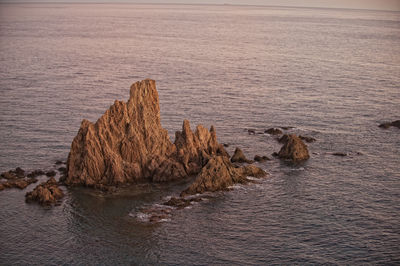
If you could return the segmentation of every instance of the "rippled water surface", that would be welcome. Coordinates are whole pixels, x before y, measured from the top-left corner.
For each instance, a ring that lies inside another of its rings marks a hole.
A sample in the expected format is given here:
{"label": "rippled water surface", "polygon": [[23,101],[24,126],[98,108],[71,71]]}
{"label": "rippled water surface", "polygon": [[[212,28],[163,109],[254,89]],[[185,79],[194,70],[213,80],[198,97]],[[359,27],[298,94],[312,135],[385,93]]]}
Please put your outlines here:
{"label": "rippled water surface", "polygon": [[[59,206],[49,209],[24,202],[24,195],[33,185],[22,191],[12,189],[0,192],[0,264],[110,264],[230,264],[400,264],[400,130],[394,127],[384,131],[376,126],[381,122],[400,119],[400,13],[375,11],[228,6],[37,4],[4,5],[0,4],[0,170],[4,171],[19,166],[27,170],[53,168],[55,160],[66,160],[71,142],[83,118],[95,121],[117,99],[126,101],[131,83],[146,78],[156,79],[160,98],[162,123],[172,137],[186,118],[193,124],[215,125],[220,143],[230,143],[229,152],[240,146],[250,159],[256,154],[269,155],[281,147],[274,138],[266,134],[249,135],[246,129],[254,129],[257,133],[274,126],[293,126],[290,132],[315,137],[318,141],[309,145],[311,159],[300,166],[274,160],[257,165],[271,173],[270,177],[256,184],[234,187],[233,191],[213,194],[206,200],[179,211],[175,210],[170,218],[161,223],[147,223],[138,218],[141,209],[157,204],[186,188],[186,181],[175,184],[145,184],[109,195],[85,189],[64,189],[67,195]],[[346,157],[331,156],[332,152],[346,152]]]}

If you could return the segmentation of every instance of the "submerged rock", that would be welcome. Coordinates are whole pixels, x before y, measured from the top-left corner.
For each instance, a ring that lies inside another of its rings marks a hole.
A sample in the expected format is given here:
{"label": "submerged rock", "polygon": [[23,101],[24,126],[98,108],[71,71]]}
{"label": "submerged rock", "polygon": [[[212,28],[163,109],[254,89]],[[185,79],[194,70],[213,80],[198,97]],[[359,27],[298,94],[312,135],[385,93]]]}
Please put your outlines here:
{"label": "submerged rock", "polygon": [[266,130],[263,132],[271,135],[279,135],[283,133],[280,129],[276,128],[270,128]]}
{"label": "submerged rock", "polygon": [[300,138],[293,134],[289,135],[284,135],[286,136],[285,143],[282,147],[278,154],[280,158],[284,159],[288,159],[297,162],[297,161],[301,161],[309,159],[309,154],[307,146]]}
{"label": "submerged rock", "polygon": [[246,176],[251,176],[259,178],[268,175],[263,170],[259,168],[252,165],[241,167],[236,167],[230,162],[228,157],[222,156],[215,156],[209,160],[207,164],[203,167],[201,171],[193,183],[185,190],[181,194],[181,196],[197,194],[197,193],[212,192],[218,191],[225,190],[230,186],[237,183],[246,183],[250,181]]}
{"label": "submerged rock", "polygon": [[64,196],[64,194],[60,188],[59,188],[56,180],[52,177],[46,182],[44,182],[38,185],[33,191],[29,192],[25,195],[26,198],[26,202],[31,202],[35,201],[42,205],[50,205],[55,203],[59,200]]}
{"label": "submerged rock", "polygon": [[255,161],[260,162],[262,162],[267,161],[272,159],[268,158],[270,157],[264,156],[255,155],[254,160]]}
{"label": "submerged rock", "polygon": [[253,161],[247,159],[244,154],[243,152],[240,148],[236,148],[234,152],[234,154],[231,159],[231,162],[246,163],[253,163]]}
{"label": "submerged rock", "polygon": [[390,122],[386,122],[379,125],[379,127],[386,129],[387,129],[392,126],[395,127],[400,128],[400,120],[395,120],[397,121]]}
{"label": "submerged rock", "polygon": [[332,155],[337,156],[343,157],[347,156],[347,153],[339,152],[336,152],[332,153]]}
{"label": "submerged rock", "polygon": [[158,94],[154,80],[147,79],[133,84],[130,89],[130,97],[127,102],[117,101],[94,123],[84,119],[77,135],[73,140],[67,162],[67,174],[62,180],[68,185],[77,185],[94,186],[99,184],[104,185],[116,185],[144,180],[153,181],[166,181],[180,179],[193,174],[197,174],[206,163],[211,156],[229,156],[222,145],[217,142],[215,130],[212,126],[210,131],[200,125],[192,132],[188,121],[184,121],[182,131],[176,133],[175,143],[171,143],[167,131],[161,126]]}

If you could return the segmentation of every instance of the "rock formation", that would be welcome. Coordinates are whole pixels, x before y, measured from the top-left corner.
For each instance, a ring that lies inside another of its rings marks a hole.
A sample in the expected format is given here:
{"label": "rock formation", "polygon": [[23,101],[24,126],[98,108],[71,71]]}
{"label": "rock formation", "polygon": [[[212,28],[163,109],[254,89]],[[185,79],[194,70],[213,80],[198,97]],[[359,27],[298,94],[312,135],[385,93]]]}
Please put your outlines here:
{"label": "rock formation", "polygon": [[24,178],[25,176],[25,171],[19,167],[18,167],[14,170],[10,170],[6,172],[1,173],[0,177],[7,179],[9,179]]}
{"label": "rock formation", "polygon": [[191,175],[199,173],[201,169],[209,157],[218,155],[223,156],[228,156],[223,146],[217,142],[215,130],[212,126],[209,132],[204,126],[197,126],[196,131],[192,132],[188,121],[184,121],[182,131],[176,133],[175,143],[171,142],[165,129],[161,127],[159,101],[155,81],[148,79],[133,84],[130,89],[130,99],[126,102],[116,101],[95,124],[83,119],[77,136],[73,140],[67,162],[67,172],[63,181],[68,185],[83,185],[87,186],[110,185],[116,185],[141,181],[166,181],[178,179]]}
{"label": "rock formation", "polygon": [[25,196],[26,198],[26,202],[30,202],[35,201],[43,205],[48,205],[56,203],[57,201],[61,199],[64,195],[61,189],[58,187],[57,182],[52,176],[47,182],[44,182],[38,185],[32,192],[28,192]]}
{"label": "rock formation", "polygon": [[29,185],[33,183],[36,183],[38,180],[34,178],[27,178],[29,179],[21,178],[17,178],[15,179],[11,179],[5,182],[0,183],[0,191],[5,189],[12,188],[24,189]]}
{"label": "rock formation", "polygon": [[284,135],[280,140],[280,142],[284,142],[284,144],[278,154],[279,157],[283,159],[288,159],[296,162],[306,160],[310,158],[307,146],[300,138],[293,134],[290,135]]}
{"label": "rock formation", "polygon": [[243,152],[240,148],[236,148],[234,152],[234,154],[231,159],[231,162],[246,163],[253,163],[253,161],[247,159],[244,154]]}
{"label": "rock formation", "polygon": [[228,157],[224,156],[216,156],[208,160],[210,161],[203,167],[201,171],[193,183],[185,190],[181,194],[181,196],[192,195],[192,194],[203,193],[207,191],[212,192],[216,191],[225,190],[230,186],[237,183],[245,183],[249,182],[246,176],[251,176],[259,178],[266,176],[266,173],[261,169],[252,165],[241,167],[236,167],[230,162]]}
{"label": "rock formation", "polygon": [[379,127],[386,129],[392,126],[395,127],[400,128],[400,120],[395,120],[397,121],[390,122],[386,122],[379,125]]}

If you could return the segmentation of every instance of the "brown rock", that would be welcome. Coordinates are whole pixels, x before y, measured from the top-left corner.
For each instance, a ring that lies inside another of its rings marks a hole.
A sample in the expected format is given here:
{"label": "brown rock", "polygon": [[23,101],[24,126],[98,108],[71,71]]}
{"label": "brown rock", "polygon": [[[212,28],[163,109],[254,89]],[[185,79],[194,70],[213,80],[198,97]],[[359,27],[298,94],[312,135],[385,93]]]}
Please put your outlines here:
{"label": "brown rock", "polygon": [[171,143],[167,131],[161,126],[160,117],[159,99],[154,80],[147,79],[133,84],[130,89],[130,99],[126,102],[116,101],[95,124],[84,119],[77,135],[73,140],[67,162],[67,173],[63,181],[68,185],[78,185],[93,186],[97,184],[108,185],[115,185],[134,182],[139,180],[160,181],[166,181],[180,179],[199,172],[209,156],[218,155],[229,156],[216,139],[215,129],[211,127],[210,131],[201,126],[196,127],[196,132],[192,132],[188,121],[184,121],[182,131],[176,133],[175,143]]}
{"label": "brown rock", "polygon": [[190,195],[199,193],[203,193],[207,191],[212,192],[216,191],[225,190],[230,186],[236,183],[247,183],[248,181],[247,176],[261,177],[267,174],[261,169],[257,167],[250,165],[243,167],[236,168],[229,160],[229,158],[224,156],[216,156],[209,159],[208,163],[204,166],[199,174],[193,183],[185,190],[181,194],[181,196]]}
{"label": "brown rock", "polygon": [[58,187],[57,182],[52,176],[47,182],[44,182],[37,186],[32,192],[28,192],[25,196],[26,198],[26,202],[30,202],[35,201],[43,205],[48,205],[56,203],[57,201],[61,199],[64,195],[61,189]]}
{"label": "brown rock", "polygon": [[12,179],[16,179],[17,177],[15,174],[10,171],[6,172],[4,172],[1,174],[1,178],[2,177],[9,180]]}
{"label": "brown rock", "polygon": [[266,130],[263,132],[271,135],[278,135],[282,134],[282,131],[280,129],[276,128],[270,128]]}
{"label": "brown rock", "polygon": [[243,152],[240,148],[236,148],[234,152],[234,154],[231,159],[231,162],[246,163],[253,163],[253,161],[247,159],[244,154]]}
{"label": "brown rock", "polygon": [[37,182],[38,180],[33,178],[27,179],[21,178],[17,178],[19,179],[11,179],[5,182],[1,183],[0,182],[1,187],[0,190],[11,188],[25,189],[29,184]]}
{"label": "brown rock", "polygon": [[278,154],[280,158],[292,160],[296,162],[297,161],[301,161],[309,159],[309,155],[308,151],[307,146],[300,138],[293,134],[289,135],[287,135],[287,139],[285,143],[282,147]]}
{"label": "brown rock", "polygon": [[14,170],[10,170],[1,174],[1,178],[2,177],[6,179],[10,179],[23,178],[25,177],[25,171],[19,167],[18,167]]}

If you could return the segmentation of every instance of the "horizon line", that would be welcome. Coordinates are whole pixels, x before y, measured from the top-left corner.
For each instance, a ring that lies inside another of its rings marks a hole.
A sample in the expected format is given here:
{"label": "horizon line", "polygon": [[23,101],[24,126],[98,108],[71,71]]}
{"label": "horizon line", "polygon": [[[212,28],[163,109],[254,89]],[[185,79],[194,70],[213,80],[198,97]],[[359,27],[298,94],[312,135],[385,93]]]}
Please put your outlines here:
{"label": "horizon line", "polygon": [[383,9],[363,8],[345,7],[341,7],[307,6],[285,5],[272,5],[252,4],[248,4],[214,3],[160,3],[152,2],[148,3],[124,1],[112,2],[106,0],[104,1],[84,1],[80,2],[76,1],[34,1],[36,0],[30,1],[16,1],[8,0],[4,1],[0,0],[0,4],[10,4],[14,5],[25,4],[80,4],[84,5],[91,4],[117,5],[123,5],[121,4],[130,5],[162,5],[201,6],[226,6],[261,7],[284,8],[322,9],[350,10],[369,11],[397,12],[400,12],[400,8],[395,10],[396,9]]}

